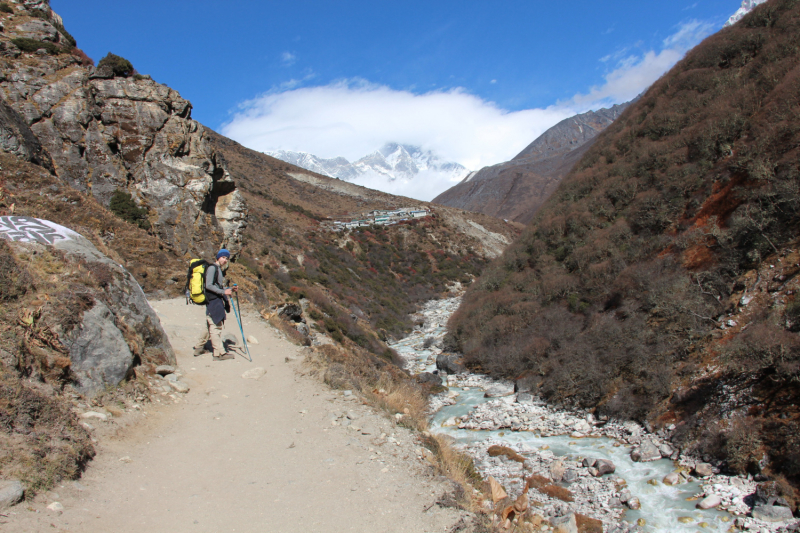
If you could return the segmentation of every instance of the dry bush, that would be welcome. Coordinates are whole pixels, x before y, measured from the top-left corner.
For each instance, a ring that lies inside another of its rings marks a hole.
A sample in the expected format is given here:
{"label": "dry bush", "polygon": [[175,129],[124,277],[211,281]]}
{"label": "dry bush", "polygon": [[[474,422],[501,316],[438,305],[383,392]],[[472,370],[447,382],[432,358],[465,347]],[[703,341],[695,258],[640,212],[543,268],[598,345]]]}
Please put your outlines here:
{"label": "dry bush", "polygon": [[573,497],[572,492],[563,487],[556,485],[552,484],[544,487],[538,490],[542,493],[552,498],[555,498],[567,502],[573,502]]}
{"label": "dry bush", "polygon": [[725,437],[724,452],[730,469],[737,474],[754,474],[759,473],[758,461],[763,457],[763,444],[760,438],[760,424],[755,420],[748,418],[738,418],[732,420]]}
{"label": "dry bush", "polygon": [[600,520],[576,513],[576,520],[579,533],[603,533],[603,524]]}
{"label": "dry bush", "polygon": [[527,478],[530,487],[538,490],[553,483],[549,478],[540,475],[534,474]]}
{"label": "dry bush", "polygon": [[487,452],[490,457],[496,457],[501,455],[505,456],[509,459],[517,462],[524,463],[526,459],[514,450],[505,446],[493,445],[488,448]]}

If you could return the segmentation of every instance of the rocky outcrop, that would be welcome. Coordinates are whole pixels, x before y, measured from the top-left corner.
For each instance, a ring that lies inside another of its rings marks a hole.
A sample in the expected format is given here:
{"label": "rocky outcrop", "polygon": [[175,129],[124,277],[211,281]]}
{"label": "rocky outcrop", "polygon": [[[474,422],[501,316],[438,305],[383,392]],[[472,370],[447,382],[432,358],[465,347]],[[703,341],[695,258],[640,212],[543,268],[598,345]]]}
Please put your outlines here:
{"label": "rocky outcrop", "polygon": [[13,154],[22,159],[34,163],[53,172],[53,164],[48,153],[42,149],[41,144],[24,119],[14,109],[7,105],[4,101],[0,100],[0,150]]}
{"label": "rocky outcrop", "polygon": [[0,237],[10,241],[14,251],[35,257],[51,246],[61,254],[52,256],[58,272],[82,272],[79,283],[65,275],[64,286],[50,288],[49,301],[58,302],[63,297],[64,304],[44,305],[38,313],[39,319],[30,314],[31,328],[37,321],[44,324],[56,335],[60,344],[68,355],[69,363],[59,365],[68,369],[68,381],[82,393],[92,395],[129,377],[134,366],[142,362],[157,364],[175,364],[174,352],[156,314],[150,306],[137,282],[127,270],[98,251],[96,247],[81,235],[51,222],[27,217],[0,217]]}
{"label": "rocky outcrop", "polygon": [[[0,65],[5,75],[0,84],[0,94],[11,108],[17,111],[52,159],[57,176],[79,191],[90,193],[106,206],[117,189],[129,191],[139,205],[147,208],[154,231],[167,243],[182,253],[209,254],[221,245],[237,252],[248,209],[230,174],[208,142],[205,128],[191,118],[191,104],[175,91],[144,76],[124,78],[83,65],[76,55],[65,53],[54,55],[24,54],[25,62],[10,60],[21,53],[9,40],[22,36],[44,42],[61,43],[63,36],[55,27],[54,13],[49,21],[15,15],[21,22],[7,29],[0,37],[7,51]],[[7,150],[6,143],[0,146],[7,151],[20,152],[13,144]],[[44,9],[45,1],[29,8]],[[0,121],[11,123],[5,118],[0,108]]]}

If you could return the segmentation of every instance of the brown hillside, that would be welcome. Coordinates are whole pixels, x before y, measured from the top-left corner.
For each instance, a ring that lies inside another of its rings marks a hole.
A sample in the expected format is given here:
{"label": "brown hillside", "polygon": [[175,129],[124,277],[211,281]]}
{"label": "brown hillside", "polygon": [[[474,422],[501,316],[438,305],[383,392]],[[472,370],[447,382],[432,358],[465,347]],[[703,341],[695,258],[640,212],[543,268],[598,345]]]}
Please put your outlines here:
{"label": "brown hillside", "polygon": [[722,29],[693,50],[604,132],[550,198],[524,233],[471,289],[450,324],[450,338],[472,364],[501,375],[525,378],[551,400],[580,403],[616,417],[647,419],[658,427],[676,425],[671,438],[680,446],[719,458],[730,470],[781,475],[800,485],[800,411],[800,356],[797,252],[800,190],[800,4],[792,0],[770,0],[731,28]]}
{"label": "brown hillside", "polygon": [[549,129],[535,140],[510,161],[484,168],[435,198],[434,203],[486,214],[527,224],[542,204],[552,193],[563,178],[594,142],[597,135],[608,127],[623,111],[630,104],[626,103],[606,109],[586,112],[564,120]]}

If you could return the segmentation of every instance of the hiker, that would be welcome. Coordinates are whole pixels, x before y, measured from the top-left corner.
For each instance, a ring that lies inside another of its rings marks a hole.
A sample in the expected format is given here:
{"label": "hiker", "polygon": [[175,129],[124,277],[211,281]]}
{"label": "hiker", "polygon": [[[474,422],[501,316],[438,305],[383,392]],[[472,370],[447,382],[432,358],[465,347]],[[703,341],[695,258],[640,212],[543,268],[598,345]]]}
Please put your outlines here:
{"label": "hiker", "polygon": [[206,315],[206,328],[194,350],[194,356],[205,354],[205,344],[210,338],[213,349],[213,360],[217,361],[233,359],[235,355],[227,353],[221,337],[223,324],[226,317],[226,312],[230,311],[229,297],[236,288],[225,288],[225,282],[223,271],[230,257],[230,252],[223,248],[216,255],[216,262],[207,267],[205,277]]}

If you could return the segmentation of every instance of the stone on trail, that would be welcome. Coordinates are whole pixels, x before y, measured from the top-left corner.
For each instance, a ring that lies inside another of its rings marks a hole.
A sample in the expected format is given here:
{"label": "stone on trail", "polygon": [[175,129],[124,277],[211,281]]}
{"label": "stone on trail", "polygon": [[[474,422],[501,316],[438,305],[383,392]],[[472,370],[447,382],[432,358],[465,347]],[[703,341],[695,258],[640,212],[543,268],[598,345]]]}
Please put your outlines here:
{"label": "stone on trail", "polygon": [[169,386],[176,391],[180,393],[188,393],[190,389],[188,385],[180,381],[168,381]]}
{"label": "stone on trail", "polygon": [[155,373],[159,375],[164,376],[176,373],[176,368],[171,365],[160,365],[155,368]]}
{"label": "stone on trail", "polygon": [[574,513],[571,513],[566,516],[550,518],[550,522],[553,527],[554,533],[578,533],[577,521]]}
{"label": "stone on trail", "polygon": [[254,345],[258,345],[259,343],[257,339],[254,336],[250,335],[246,337],[247,342]]}
{"label": "stone on trail", "polygon": [[711,494],[699,502],[696,506],[699,509],[705,510],[713,508],[719,506],[722,502],[719,496],[715,495],[716,494]]}
{"label": "stone on trail", "polygon": [[105,421],[109,418],[108,417],[107,415],[103,413],[92,411],[87,411],[89,412],[82,413],[79,418],[86,419],[93,418]]}
{"label": "stone on trail", "polygon": [[259,380],[262,376],[266,374],[266,370],[262,367],[256,367],[246,371],[242,374],[242,378],[245,379]]}
{"label": "stone on trail", "polygon": [[64,506],[59,502],[54,502],[47,506],[47,509],[56,512],[60,512],[64,510]]}
{"label": "stone on trail", "polygon": [[1,510],[16,504],[21,501],[24,495],[24,488],[20,481],[16,480],[7,480],[3,481],[0,481],[0,510]]}
{"label": "stone on trail", "polygon": [[791,509],[787,507],[772,505],[758,505],[753,508],[752,513],[752,517],[766,522],[780,522],[794,519]]}

